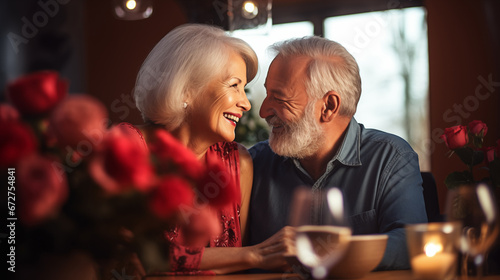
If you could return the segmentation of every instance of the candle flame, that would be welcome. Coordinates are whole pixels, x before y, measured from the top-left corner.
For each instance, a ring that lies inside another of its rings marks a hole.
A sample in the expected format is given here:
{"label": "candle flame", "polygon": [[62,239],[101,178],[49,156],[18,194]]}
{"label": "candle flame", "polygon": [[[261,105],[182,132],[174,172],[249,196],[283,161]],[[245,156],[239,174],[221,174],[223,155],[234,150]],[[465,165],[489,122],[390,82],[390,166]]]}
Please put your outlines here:
{"label": "candle flame", "polygon": [[432,257],[443,250],[442,244],[429,242],[424,247],[425,254],[429,257]]}
{"label": "candle flame", "polygon": [[245,2],[244,2],[243,6],[245,10],[249,13],[254,13],[254,12],[256,8],[255,3],[254,3],[251,1],[247,1]]}
{"label": "candle flame", "polygon": [[126,7],[130,10],[134,10],[136,8],[137,4],[135,0],[130,0],[126,1]]}

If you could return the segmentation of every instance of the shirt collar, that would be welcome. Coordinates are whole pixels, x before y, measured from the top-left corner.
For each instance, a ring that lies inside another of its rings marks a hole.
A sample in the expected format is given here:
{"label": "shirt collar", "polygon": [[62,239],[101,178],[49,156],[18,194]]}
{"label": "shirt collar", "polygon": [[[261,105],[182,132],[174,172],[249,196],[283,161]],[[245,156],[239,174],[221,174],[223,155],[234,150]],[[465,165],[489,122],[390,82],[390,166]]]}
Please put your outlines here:
{"label": "shirt collar", "polygon": [[[350,122],[339,150],[333,158],[328,162],[327,169],[327,173],[333,169],[334,162],[337,161],[344,165],[351,166],[361,166],[362,164],[360,159],[361,131],[360,126],[357,122],[353,117]],[[291,159],[294,163],[297,168],[303,170],[298,160],[286,157],[285,160]]]}
{"label": "shirt collar", "polygon": [[358,166],[362,165],[360,158],[361,134],[361,130],[360,126],[357,122],[353,116],[348,126],[347,131],[345,135],[339,150],[335,156],[332,159],[329,164],[336,160],[345,165],[354,166]]}

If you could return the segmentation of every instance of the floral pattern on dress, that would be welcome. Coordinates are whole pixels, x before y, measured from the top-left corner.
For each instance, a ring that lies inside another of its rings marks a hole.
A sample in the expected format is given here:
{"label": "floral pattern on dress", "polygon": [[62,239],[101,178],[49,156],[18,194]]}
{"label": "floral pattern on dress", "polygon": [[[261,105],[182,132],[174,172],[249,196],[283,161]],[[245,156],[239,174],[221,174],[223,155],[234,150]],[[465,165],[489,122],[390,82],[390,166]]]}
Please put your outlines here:
{"label": "floral pattern on dress", "polygon": [[[177,227],[166,232],[166,238],[170,244],[170,270],[177,275],[198,275],[206,273],[208,271],[200,271],[199,268],[204,248],[198,248],[182,246],[178,241],[179,235]],[[210,240],[210,247],[242,247],[240,224],[240,207],[241,201],[239,200],[225,207],[219,211],[222,230],[221,234]],[[210,147],[207,153],[207,157],[218,157],[222,159],[224,164],[238,187],[240,187],[239,160],[238,144],[234,142],[220,142]]]}

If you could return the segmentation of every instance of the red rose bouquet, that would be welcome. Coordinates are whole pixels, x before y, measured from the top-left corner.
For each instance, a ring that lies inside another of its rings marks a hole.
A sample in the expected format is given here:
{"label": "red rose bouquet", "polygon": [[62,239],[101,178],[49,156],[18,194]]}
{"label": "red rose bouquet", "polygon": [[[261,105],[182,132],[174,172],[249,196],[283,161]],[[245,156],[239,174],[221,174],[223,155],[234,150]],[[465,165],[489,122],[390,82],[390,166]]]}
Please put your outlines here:
{"label": "red rose bouquet", "polygon": [[[133,256],[138,255],[146,270],[166,270],[168,249],[163,232],[173,225],[182,227],[190,235],[184,239],[193,244],[205,244],[210,236],[218,233],[220,226],[206,224],[210,221],[217,222],[213,217],[218,207],[232,201],[239,193],[234,184],[219,186],[225,190],[216,196],[203,197],[203,185],[217,186],[221,183],[208,175],[212,172],[226,172],[220,162],[210,162],[205,165],[165,130],[157,129],[144,133],[127,124],[110,125],[106,109],[97,99],[87,95],[67,95],[68,83],[59,77],[58,72],[42,71],[19,78],[8,85],[6,90],[7,98],[11,104],[0,104],[0,164],[2,180],[8,181],[8,220],[16,225],[16,242],[11,263],[32,267],[48,256],[68,256],[75,252],[83,252],[98,264],[112,264],[120,272],[124,267],[117,267],[116,263],[125,263]],[[109,269],[100,275],[112,274],[117,271]],[[185,209],[192,209],[188,214]]]}
{"label": "red rose bouquet", "polygon": [[[478,120],[474,120],[466,126],[460,125],[451,127],[445,129],[444,133],[441,137],[450,150],[450,156],[456,154],[468,168],[467,170],[453,172],[447,176],[445,183],[448,188],[452,189],[462,185],[473,184],[481,181],[500,188],[500,139],[496,140],[496,145],[492,146],[484,146],[484,138],[488,132],[488,128],[486,124]],[[477,178],[474,175],[474,169],[479,169],[488,170],[489,177]]]}

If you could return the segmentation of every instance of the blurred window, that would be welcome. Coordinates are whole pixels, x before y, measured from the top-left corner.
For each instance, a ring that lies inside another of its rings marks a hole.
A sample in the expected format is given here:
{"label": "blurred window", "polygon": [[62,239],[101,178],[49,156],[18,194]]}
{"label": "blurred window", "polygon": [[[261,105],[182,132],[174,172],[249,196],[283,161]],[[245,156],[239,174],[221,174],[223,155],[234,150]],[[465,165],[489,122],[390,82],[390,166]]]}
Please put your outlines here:
{"label": "blurred window", "polygon": [[353,55],[359,64],[362,83],[362,92],[355,118],[369,128],[375,128],[398,135],[408,141],[419,155],[421,170],[430,170],[430,156],[426,150],[425,143],[429,136],[428,89],[428,54],[426,12],[423,7],[408,8],[343,16],[330,17],[324,21],[325,37],[340,43]]}

